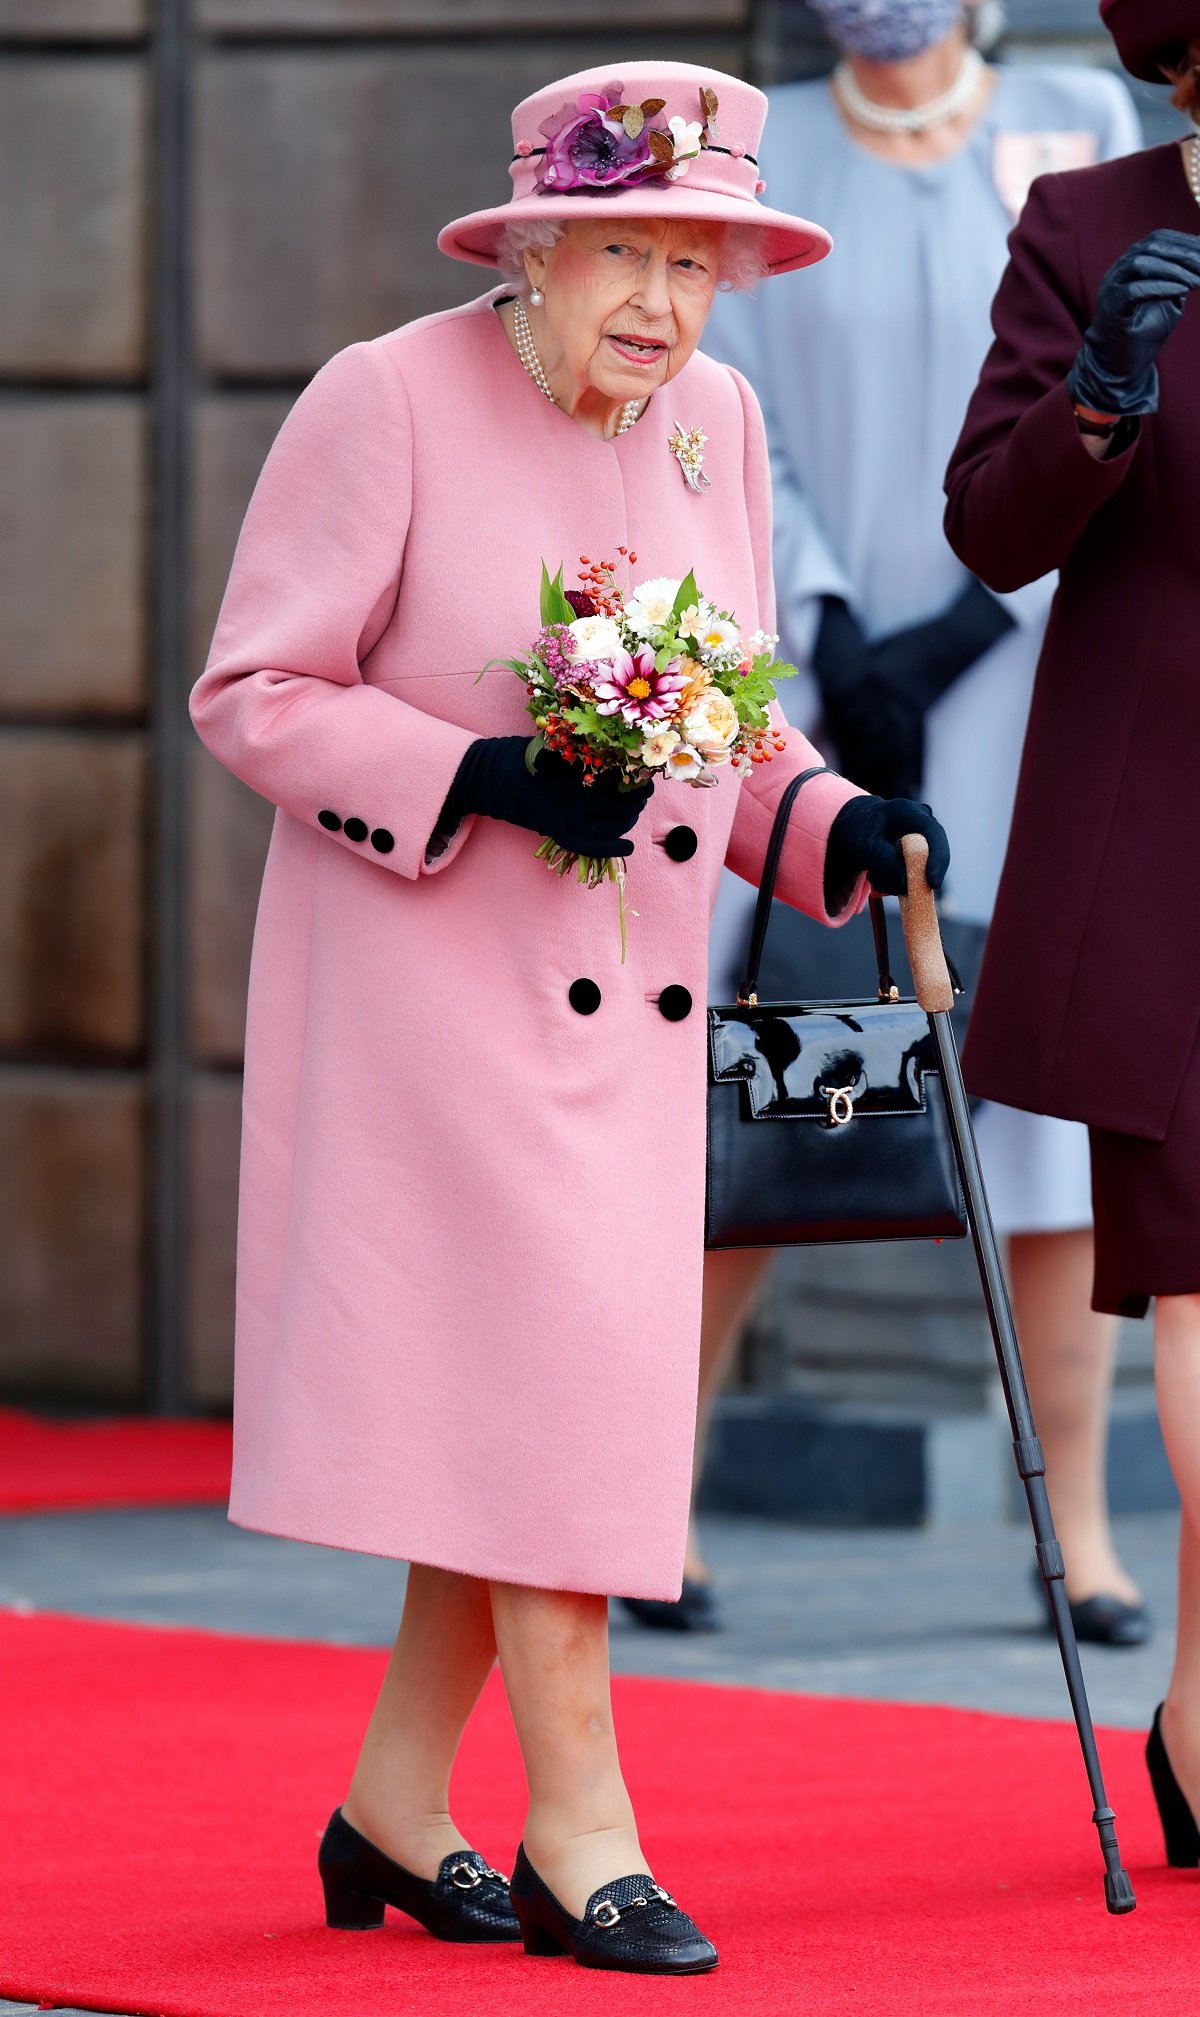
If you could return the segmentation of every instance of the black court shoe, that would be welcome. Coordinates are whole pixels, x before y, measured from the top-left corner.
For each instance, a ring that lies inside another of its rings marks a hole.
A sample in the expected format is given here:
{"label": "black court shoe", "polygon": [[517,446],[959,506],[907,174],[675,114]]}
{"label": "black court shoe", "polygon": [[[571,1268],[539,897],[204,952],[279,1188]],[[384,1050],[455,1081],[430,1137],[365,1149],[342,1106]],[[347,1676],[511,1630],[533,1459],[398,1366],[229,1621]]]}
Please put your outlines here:
{"label": "black court shoe", "polygon": [[589,1899],[583,1917],[577,1920],[561,1906],[529,1862],[523,1847],[518,1849],[510,1893],[528,1956],[569,1955],[584,1966],[627,1972],[677,1975],[704,1972],[718,1965],[718,1952],[663,1888],[645,1874],[620,1878],[600,1887]]}
{"label": "black court shoe", "polygon": [[654,1629],[688,1632],[708,1632],[722,1629],[722,1622],[711,1583],[684,1576],[680,1599],[673,1601],[623,1597],[618,1600],[633,1619],[641,1626]]}
{"label": "black court shoe", "polygon": [[1196,1868],[1200,1863],[1200,1829],[1172,1768],[1161,1733],[1162,1704],[1157,1709],[1145,1749],[1146,1761],[1163,1830],[1167,1864],[1177,1868]]}
{"label": "black court shoe", "polygon": [[342,1930],[370,1930],[382,1927],[387,1904],[404,1912],[441,1940],[473,1943],[517,1940],[522,1932],[511,1904],[507,1880],[472,1849],[450,1854],[442,1860],[436,1880],[421,1879],[388,1857],[348,1823],[339,1808],[332,1814],[318,1853],[318,1869],[324,1891],[327,1926]]}
{"label": "black court shoe", "polygon": [[[1076,1642],[1114,1647],[1136,1647],[1148,1643],[1153,1635],[1152,1623],[1145,1602],[1131,1603],[1107,1592],[1077,1602],[1067,1599]],[[1053,1631],[1053,1621],[1045,1586],[1036,1565],[1031,1572],[1031,1579],[1045,1606],[1046,1628]]]}

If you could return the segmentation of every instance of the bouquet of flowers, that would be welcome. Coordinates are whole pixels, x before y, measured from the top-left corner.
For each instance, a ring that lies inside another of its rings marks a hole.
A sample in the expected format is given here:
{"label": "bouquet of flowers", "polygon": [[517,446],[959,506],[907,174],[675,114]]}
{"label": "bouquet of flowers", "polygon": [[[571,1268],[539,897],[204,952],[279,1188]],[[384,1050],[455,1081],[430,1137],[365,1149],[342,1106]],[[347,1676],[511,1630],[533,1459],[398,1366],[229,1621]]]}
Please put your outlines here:
{"label": "bouquet of flowers", "polygon": [[[552,579],[543,563],[539,631],[526,657],[498,661],[525,682],[535,732],[526,757],[532,771],[544,750],[581,766],[584,786],[616,772],[627,791],[667,777],[697,787],[713,786],[725,765],[744,777],[784,746],[769,716],[778,678],[793,676],[797,668],[773,660],[778,637],[760,630],[744,637],[733,614],[716,608],[706,599],[690,571],[682,581],[654,578],[624,590],[617,580],[618,561],[595,561],[581,555],[579,590],[565,590],[561,565]],[[536,853],[562,876],[574,868],[585,886],[614,881],[621,892],[622,949],[625,943],[623,862],[574,856],[546,838]],[[619,548],[619,564],[632,569],[638,556]]]}

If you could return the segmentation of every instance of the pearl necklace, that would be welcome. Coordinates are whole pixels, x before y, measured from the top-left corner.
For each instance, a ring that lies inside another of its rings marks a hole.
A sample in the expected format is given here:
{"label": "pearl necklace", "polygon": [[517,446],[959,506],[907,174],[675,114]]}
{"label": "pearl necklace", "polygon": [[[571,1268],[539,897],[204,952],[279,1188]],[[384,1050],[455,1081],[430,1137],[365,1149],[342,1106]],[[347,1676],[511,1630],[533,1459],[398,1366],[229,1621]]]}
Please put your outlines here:
{"label": "pearl necklace", "polygon": [[871,130],[888,134],[920,134],[960,116],[973,102],[980,88],[986,69],[985,61],[975,49],[964,51],[962,65],[955,83],[942,95],[921,105],[904,108],[879,105],[861,90],[848,63],[841,63],[833,74],[833,86],[845,109],[856,122]]}
{"label": "pearl necklace", "polygon": [[1200,127],[1198,127],[1189,144],[1187,159],[1187,173],[1192,194],[1196,202],[1200,206]]}
{"label": "pearl necklace", "polygon": [[[523,300],[519,296],[514,299],[514,331],[518,356],[526,372],[548,400],[557,407],[558,403],[551,388],[533,338]],[[622,435],[636,423],[641,414],[643,402],[634,399],[624,405],[615,435]]]}

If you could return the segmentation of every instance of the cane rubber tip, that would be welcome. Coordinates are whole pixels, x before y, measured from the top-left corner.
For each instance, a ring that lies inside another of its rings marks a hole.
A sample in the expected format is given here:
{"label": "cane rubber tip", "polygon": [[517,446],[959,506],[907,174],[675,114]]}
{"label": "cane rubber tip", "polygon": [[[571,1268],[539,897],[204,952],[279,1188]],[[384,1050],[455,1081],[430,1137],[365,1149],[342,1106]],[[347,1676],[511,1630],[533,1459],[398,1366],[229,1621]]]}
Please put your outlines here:
{"label": "cane rubber tip", "polygon": [[1109,1914],[1118,1916],[1130,1913],[1136,1909],[1136,1901],[1130,1880],[1125,1870],[1121,1868],[1114,1872],[1106,1873],[1104,1881],[1106,1906]]}

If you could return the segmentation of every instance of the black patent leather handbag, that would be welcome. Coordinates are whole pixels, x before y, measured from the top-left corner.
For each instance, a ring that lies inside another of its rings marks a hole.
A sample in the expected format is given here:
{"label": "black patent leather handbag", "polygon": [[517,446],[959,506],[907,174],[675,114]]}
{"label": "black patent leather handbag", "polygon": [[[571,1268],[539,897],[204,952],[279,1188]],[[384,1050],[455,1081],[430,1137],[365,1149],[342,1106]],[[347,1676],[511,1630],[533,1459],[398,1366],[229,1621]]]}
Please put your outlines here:
{"label": "black patent leather handbag", "polygon": [[878,971],[876,1000],[765,1004],[758,1001],[757,980],[788,822],[796,796],[820,768],[794,778],[781,799],[766,856],[742,987],[735,1005],[708,1008],[708,1070],[706,1248],[712,1249],[964,1237],[968,1229],[930,1021],[915,1000],[901,998],[889,971],[886,914],[879,898],[869,900]]}

